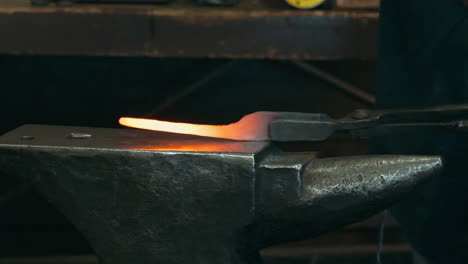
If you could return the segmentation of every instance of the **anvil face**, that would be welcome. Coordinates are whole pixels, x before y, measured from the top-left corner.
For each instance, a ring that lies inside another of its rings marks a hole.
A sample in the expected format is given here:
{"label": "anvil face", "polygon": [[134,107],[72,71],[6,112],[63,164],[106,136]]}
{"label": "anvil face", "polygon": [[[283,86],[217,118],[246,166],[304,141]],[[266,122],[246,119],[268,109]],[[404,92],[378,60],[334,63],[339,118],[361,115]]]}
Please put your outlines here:
{"label": "anvil face", "polygon": [[174,264],[259,264],[258,250],[271,245],[305,238],[333,230],[376,213],[397,201],[405,194],[410,192],[443,166],[440,157],[410,156],[371,156],[325,159],[317,159],[314,153],[284,153],[268,142],[244,142],[135,130],[26,125],[0,137],[0,169],[6,173],[34,182],[35,188],[68,217],[87,238],[104,264],[151,264],[155,263]]}
{"label": "anvil face", "polygon": [[119,129],[97,128],[54,126],[34,125],[25,125],[17,129],[0,137],[0,145],[13,145],[18,147],[22,146],[60,148],[80,148],[122,151],[138,151],[165,152],[169,151],[180,152],[206,152],[232,154],[237,154],[249,156],[254,155],[260,152],[268,146],[269,142],[259,142],[239,141],[219,139],[159,132],[128,129]]}
{"label": "anvil face", "polygon": [[[254,171],[256,155],[267,148],[267,142],[241,142],[126,129],[112,129],[26,125],[0,138],[0,164],[6,172],[29,180],[37,178],[37,188],[71,220],[87,237],[95,249],[103,258],[104,263],[152,263],[157,259],[163,263],[188,263],[199,254],[208,254],[215,259],[229,259],[233,249],[217,248],[236,239],[233,235],[233,230],[237,230],[251,222],[254,215]],[[180,254],[180,248],[195,252],[189,254]]]}

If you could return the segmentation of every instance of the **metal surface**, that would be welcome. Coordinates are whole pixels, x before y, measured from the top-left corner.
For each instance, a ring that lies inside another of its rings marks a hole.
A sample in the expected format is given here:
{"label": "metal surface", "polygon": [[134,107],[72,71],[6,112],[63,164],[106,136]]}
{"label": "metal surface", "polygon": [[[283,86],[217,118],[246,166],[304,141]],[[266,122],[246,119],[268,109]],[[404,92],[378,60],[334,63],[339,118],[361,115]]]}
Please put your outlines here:
{"label": "metal surface", "polygon": [[[80,148],[103,149],[137,151],[164,151],[209,152],[238,153],[244,155],[251,155],[260,151],[269,144],[266,142],[242,142],[192,136],[181,135],[168,133],[159,133],[147,131],[136,131],[132,129],[113,129],[97,128],[75,127],[66,127],[31,125],[26,125],[2,136],[0,142],[4,144],[6,143],[32,146],[46,146],[59,149]],[[81,134],[92,135],[86,139],[75,139],[72,135]],[[24,140],[24,136],[29,137],[33,137],[33,140]]]}
{"label": "metal surface", "polygon": [[434,131],[441,131],[458,133],[467,131],[468,125],[468,105],[444,105],[427,108],[402,109],[374,111],[370,110],[358,110],[344,118],[338,119],[332,119],[328,115],[324,114],[284,113],[278,113],[279,117],[271,122],[269,129],[271,139],[277,141],[317,141],[324,140],[336,133],[350,133],[362,137],[367,137],[370,135],[379,135],[395,133],[409,133]]}
{"label": "metal surface", "polygon": [[[261,263],[258,250],[278,243],[297,240],[327,232],[376,213],[399,199],[441,169],[442,163],[439,157],[391,156],[357,157],[333,159],[316,159],[314,154],[294,153],[286,154],[267,142],[241,142],[132,130],[27,125],[0,137],[0,167],[2,171],[26,179],[36,179],[35,188],[64,213],[88,239],[104,264],[153,263],[208,263]],[[79,139],[68,136],[72,133],[88,134],[93,136]],[[34,137],[25,141],[23,136]]]}
{"label": "metal surface", "polygon": [[176,1],[168,5],[78,5],[67,8],[50,5],[46,7],[31,7],[28,0],[1,0],[0,5],[0,33],[2,37],[0,44],[0,54],[86,55],[212,58],[240,58],[307,59],[329,60],[336,59],[374,59],[377,53],[378,17],[377,12],[321,11],[311,11],[293,10],[281,1],[258,0],[254,1],[244,1],[231,8],[215,8],[194,6],[191,0]]}
{"label": "metal surface", "polygon": [[[259,185],[267,190],[260,189],[260,194],[269,193],[269,190],[274,189],[275,201],[268,197],[264,207],[260,201],[257,210],[261,214],[253,225],[249,226],[250,238],[259,249],[276,244],[303,239],[321,234],[370,216],[370,212],[377,212],[393,203],[396,197],[409,192],[416,186],[425,180],[428,172],[440,169],[441,163],[440,158],[428,157],[400,156],[362,156],[313,160],[305,165],[303,154],[295,154],[299,157],[286,159],[280,154],[278,159],[274,155],[260,164],[259,169]],[[285,179],[289,174],[294,173]]]}

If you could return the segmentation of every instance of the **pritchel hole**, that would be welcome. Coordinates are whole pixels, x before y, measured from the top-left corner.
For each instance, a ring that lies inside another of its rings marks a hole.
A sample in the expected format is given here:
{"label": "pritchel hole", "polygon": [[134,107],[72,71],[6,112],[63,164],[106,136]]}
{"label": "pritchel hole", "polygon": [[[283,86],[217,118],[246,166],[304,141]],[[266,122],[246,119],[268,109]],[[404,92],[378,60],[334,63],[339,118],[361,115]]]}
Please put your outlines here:
{"label": "pritchel hole", "polygon": [[22,136],[21,135],[20,140],[26,141],[30,140],[34,140],[36,138],[32,136]]}

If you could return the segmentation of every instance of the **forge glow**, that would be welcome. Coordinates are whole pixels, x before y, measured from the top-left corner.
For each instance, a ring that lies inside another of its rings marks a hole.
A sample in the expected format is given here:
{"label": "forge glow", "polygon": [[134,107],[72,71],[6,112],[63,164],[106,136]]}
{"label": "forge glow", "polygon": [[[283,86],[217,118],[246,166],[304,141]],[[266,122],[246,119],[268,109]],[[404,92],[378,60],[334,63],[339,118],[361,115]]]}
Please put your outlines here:
{"label": "forge glow", "polygon": [[148,119],[125,117],[120,118],[119,123],[124,126],[141,129],[157,131],[200,136],[245,141],[265,141],[270,139],[269,134],[269,125],[271,121],[277,118],[278,114],[274,112],[256,112],[245,116],[238,122],[226,125],[209,125],[201,124],[181,123]]}

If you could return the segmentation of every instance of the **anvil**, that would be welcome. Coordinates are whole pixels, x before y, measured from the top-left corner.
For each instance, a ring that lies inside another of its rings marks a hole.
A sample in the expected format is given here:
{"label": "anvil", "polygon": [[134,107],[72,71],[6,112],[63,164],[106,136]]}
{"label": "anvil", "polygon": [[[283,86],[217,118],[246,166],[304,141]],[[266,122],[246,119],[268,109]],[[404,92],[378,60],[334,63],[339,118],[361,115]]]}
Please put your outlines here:
{"label": "anvil", "polygon": [[235,141],[139,130],[30,125],[26,125],[0,137],[0,170],[33,183],[35,188],[53,204],[85,235],[103,264],[216,264],[247,264],[262,263],[258,251],[274,244],[303,239],[321,234],[365,218],[382,210],[399,200],[443,167],[440,157],[422,156],[366,156],[320,159],[313,153],[286,153],[269,141]]}

